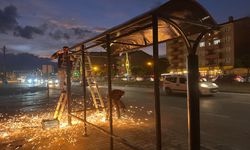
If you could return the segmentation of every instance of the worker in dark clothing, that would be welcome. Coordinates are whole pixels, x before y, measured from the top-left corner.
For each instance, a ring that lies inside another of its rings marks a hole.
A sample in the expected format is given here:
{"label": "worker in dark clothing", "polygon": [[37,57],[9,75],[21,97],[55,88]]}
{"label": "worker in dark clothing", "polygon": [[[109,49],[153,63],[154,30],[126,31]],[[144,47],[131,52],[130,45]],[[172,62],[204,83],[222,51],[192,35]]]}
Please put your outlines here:
{"label": "worker in dark clothing", "polygon": [[[111,91],[111,96],[110,100],[112,100],[112,108],[115,108],[117,114],[118,120],[121,116],[121,111],[124,111],[126,108],[124,104],[121,100],[121,98],[125,93],[124,91],[117,89],[115,89]],[[109,118],[109,109],[110,109],[108,106],[107,114],[106,118]],[[109,106],[109,102],[108,100],[108,104]],[[109,101],[109,98],[108,99]]]}
{"label": "worker in dark clothing", "polygon": [[[58,51],[51,56],[51,59],[58,59],[58,75],[60,82],[60,88],[63,92],[65,89],[64,90],[66,77],[67,62],[67,58],[69,54],[69,48],[66,46],[64,46],[63,49]],[[74,57],[72,56],[70,56],[70,67],[71,69],[73,65]]]}

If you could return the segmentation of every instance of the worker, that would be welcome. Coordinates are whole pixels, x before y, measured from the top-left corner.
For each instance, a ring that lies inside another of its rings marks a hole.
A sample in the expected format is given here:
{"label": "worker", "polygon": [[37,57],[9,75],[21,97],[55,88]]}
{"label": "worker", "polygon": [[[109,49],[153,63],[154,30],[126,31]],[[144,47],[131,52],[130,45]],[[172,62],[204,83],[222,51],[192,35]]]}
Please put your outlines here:
{"label": "worker", "polygon": [[[63,93],[65,90],[66,80],[65,82],[66,78],[67,62],[67,58],[69,54],[69,48],[66,46],[64,46],[63,49],[58,51],[51,56],[51,59],[58,59],[58,75],[60,82],[60,88]],[[70,59],[70,68],[72,68],[74,59],[74,58],[71,54]]]}
{"label": "worker", "polygon": [[[121,97],[126,93],[123,90],[115,89],[111,91],[111,95],[109,99],[108,97],[108,105],[109,107],[109,100],[113,101],[112,102],[112,108],[115,108],[117,115],[118,119],[120,119],[121,115],[121,111],[123,111],[124,112],[126,108],[124,104],[121,100]],[[110,108],[108,107],[106,119],[107,118],[108,120],[109,116],[109,110]]]}

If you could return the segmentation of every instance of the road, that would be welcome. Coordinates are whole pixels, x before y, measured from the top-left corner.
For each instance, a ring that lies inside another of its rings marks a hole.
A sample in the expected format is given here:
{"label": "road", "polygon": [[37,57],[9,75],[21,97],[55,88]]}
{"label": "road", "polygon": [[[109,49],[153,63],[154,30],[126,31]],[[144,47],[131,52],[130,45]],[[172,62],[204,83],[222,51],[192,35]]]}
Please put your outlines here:
{"label": "road", "polygon": [[[203,149],[242,150],[250,150],[250,145],[249,141],[250,137],[250,119],[248,115],[250,112],[250,100],[249,98],[250,94],[228,93],[218,93],[214,96],[206,97],[201,97],[200,103],[201,133],[201,141]],[[187,143],[187,122],[186,103],[186,99],[185,95],[178,95],[166,96],[162,92],[161,97],[161,112],[163,141],[168,138],[167,132],[170,131],[175,133],[178,141],[182,141],[185,146]],[[113,87],[123,89],[126,91],[126,95],[124,96],[123,101],[129,105],[133,105],[142,106],[149,109],[153,109],[154,104],[153,99],[153,90],[144,88],[120,87]]]}
{"label": "road", "polygon": [[[201,127],[201,141],[202,149],[217,150],[250,150],[250,145],[249,141],[250,137],[250,119],[248,115],[250,114],[250,94],[228,93],[218,93],[214,96],[206,97],[201,97],[200,103]],[[124,129],[115,126],[115,134],[122,136],[139,146],[143,144],[145,149],[154,149],[154,98],[153,89],[147,88],[143,88],[118,86],[114,86],[113,89],[121,89],[125,91],[125,94],[122,100],[127,106],[127,114],[133,112],[134,119],[141,120],[146,120],[140,128],[134,128]],[[185,95],[175,95],[167,96],[163,93],[161,93],[161,108],[162,130],[163,149],[167,149],[170,145],[176,149],[187,149],[187,123],[186,100]],[[50,106],[54,106],[59,93],[57,90],[51,90],[50,96],[50,100],[47,99],[46,91],[9,96],[0,96],[0,109],[2,113],[27,112],[39,111]],[[74,94],[80,94],[81,88],[77,87],[75,91],[73,87]],[[104,96],[107,92],[106,87],[100,87]],[[114,120],[114,126],[116,123]]]}

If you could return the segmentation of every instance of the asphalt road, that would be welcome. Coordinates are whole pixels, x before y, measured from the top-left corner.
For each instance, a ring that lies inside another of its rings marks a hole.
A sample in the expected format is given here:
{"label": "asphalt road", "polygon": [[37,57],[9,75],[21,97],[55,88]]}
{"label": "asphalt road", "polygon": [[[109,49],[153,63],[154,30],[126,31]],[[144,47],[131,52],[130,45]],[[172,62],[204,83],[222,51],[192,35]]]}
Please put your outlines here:
{"label": "asphalt road", "polygon": [[[250,150],[250,120],[249,116],[250,112],[250,94],[228,93],[218,93],[214,96],[208,97],[201,97],[200,103],[201,127],[201,143],[203,149],[228,150]],[[161,108],[162,132],[163,148],[168,148],[169,141],[172,140],[172,144],[177,145],[177,149],[187,149],[187,120],[186,99],[185,95],[175,95],[167,96],[163,93],[161,93]],[[140,130],[136,129],[132,131],[130,137],[133,136],[134,132],[142,132],[137,135],[146,134],[154,136],[154,98],[153,89],[147,88],[142,88],[118,86],[114,86],[113,89],[121,89],[125,91],[125,94],[122,100],[127,106],[128,109],[132,109],[136,108],[136,113],[135,118],[142,118],[143,115],[149,117],[145,128]],[[44,109],[51,106],[53,108],[59,95],[59,90],[51,90],[50,96],[50,100],[47,99],[46,91],[9,96],[0,96],[0,107],[1,113],[16,112],[30,112]],[[135,135],[134,140],[140,140],[145,142],[145,137],[139,137]],[[106,95],[107,91],[105,87],[101,88],[103,95]],[[150,137],[148,142],[153,143],[154,137]],[[80,94],[81,88],[78,87],[76,91]],[[152,110],[152,115],[148,115],[146,114]],[[118,128],[114,130],[118,132]],[[126,137],[127,130],[124,135]]]}
{"label": "asphalt road", "polygon": [[[214,96],[206,97],[201,97],[200,103],[200,107],[201,129],[201,141],[203,149],[230,150],[250,150],[250,120],[249,116],[250,112],[250,94],[228,93],[218,93]],[[167,132],[170,131],[175,133],[178,141],[182,141],[182,144],[187,145],[187,122],[186,95],[176,95],[166,96],[162,92],[161,97],[161,110],[162,128],[163,142],[168,136]],[[135,105],[139,107],[141,106],[149,109],[154,110],[154,103],[153,90],[145,88],[119,87],[113,87],[125,90],[126,92],[125,96],[123,97],[123,101],[129,105]]]}

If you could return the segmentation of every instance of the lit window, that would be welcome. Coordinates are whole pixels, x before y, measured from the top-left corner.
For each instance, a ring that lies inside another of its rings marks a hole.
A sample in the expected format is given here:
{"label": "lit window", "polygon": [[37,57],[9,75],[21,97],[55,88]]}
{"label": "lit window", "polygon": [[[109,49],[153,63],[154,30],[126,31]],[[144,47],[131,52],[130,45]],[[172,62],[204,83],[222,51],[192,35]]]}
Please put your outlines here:
{"label": "lit window", "polygon": [[213,41],[214,45],[218,45],[220,43],[220,39],[216,39]]}
{"label": "lit window", "polygon": [[205,42],[200,42],[199,45],[201,47],[205,47]]}

